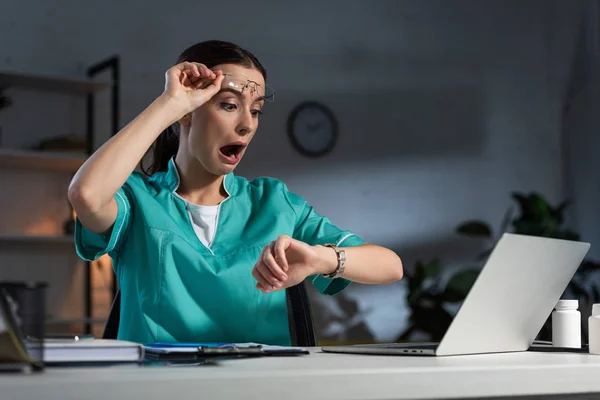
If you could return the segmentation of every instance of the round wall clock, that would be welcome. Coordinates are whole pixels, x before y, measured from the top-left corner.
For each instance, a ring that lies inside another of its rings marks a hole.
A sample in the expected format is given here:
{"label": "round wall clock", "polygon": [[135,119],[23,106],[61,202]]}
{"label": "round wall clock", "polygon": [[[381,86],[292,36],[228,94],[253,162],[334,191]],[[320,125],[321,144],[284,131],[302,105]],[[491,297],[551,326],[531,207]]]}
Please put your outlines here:
{"label": "round wall clock", "polygon": [[287,125],[287,129],[290,140],[295,149],[305,156],[314,157],[322,156],[330,152],[335,146],[338,136],[338,126],[337,121],[332,111],[324,105],[318,102],[303,102],[295,107],[290,114]]}

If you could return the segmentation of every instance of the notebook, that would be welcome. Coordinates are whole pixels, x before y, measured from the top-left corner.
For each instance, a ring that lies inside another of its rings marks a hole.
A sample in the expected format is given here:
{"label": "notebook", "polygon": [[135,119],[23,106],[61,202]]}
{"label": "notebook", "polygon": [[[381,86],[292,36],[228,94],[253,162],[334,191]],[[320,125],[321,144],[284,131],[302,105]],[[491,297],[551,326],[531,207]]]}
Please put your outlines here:
{"label": "notebook", "polygon": [[44,342],[44,362],[48,364],[65,363],[109,363],[132,362],[141,362],[144,358],[144,348],[141,344],[133,342],[119,340],[101,339],[87,339],[79,340],[57,339],[46,339]]}
{"label": "notebook", "polygon": [[67,339],[63,338],[58,339],[46,338],[40,340],[33,336],[26,335],[22,328],[22,319],[19,315],[19,305],[6,289],[0,287],[0,364],[4,365],[21,364],[30,364],[35,367],[40,367],[44,364],[93,363],[138,362],[144,359],[144,347],[139,343],[117,340],[86,338],[86,336]]}

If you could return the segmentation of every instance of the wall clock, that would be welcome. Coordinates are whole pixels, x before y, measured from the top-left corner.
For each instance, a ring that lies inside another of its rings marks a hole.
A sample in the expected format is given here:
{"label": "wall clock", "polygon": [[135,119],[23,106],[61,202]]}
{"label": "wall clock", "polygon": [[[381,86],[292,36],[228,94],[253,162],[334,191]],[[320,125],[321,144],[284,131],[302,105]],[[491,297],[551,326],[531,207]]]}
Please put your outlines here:
{"label": "wall clock", "polygon": [[324,105],[318,102],[309,101],[301,103],[292,110],[288,119],[287,127],[288,135],[293,146],[297,151],[306,156],[313,157],[323,156],[333,150],[338,138],[338,126],[337,121],[332,111]]}

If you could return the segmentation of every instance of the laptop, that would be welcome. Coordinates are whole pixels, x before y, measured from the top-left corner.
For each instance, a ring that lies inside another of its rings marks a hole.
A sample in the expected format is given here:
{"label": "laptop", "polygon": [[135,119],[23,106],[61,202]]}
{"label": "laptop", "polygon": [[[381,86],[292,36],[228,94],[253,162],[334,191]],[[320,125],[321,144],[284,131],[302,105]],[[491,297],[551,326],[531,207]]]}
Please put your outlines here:
{"label": "laptop", "polygon": [[501,237],[442,339],[439,343],[387,343],[327,346],[322,347],[322,352],[337,353],[428,356],[443,356],[526,351],[530,348],[590,248],[588,243],[507,233]]}

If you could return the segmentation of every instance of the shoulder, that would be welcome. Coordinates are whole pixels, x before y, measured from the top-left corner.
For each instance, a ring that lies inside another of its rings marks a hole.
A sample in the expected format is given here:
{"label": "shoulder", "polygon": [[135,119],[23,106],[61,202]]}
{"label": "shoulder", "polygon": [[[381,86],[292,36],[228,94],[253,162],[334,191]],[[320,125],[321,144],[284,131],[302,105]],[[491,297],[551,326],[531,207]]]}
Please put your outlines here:
{"label": "shoulder", "polygon": [[136,171],[135,171],[131,173],[126,182],[127,184],[132,185],[141,186],[145,186],[149,184],[149,182],[156,176],[150,177],[140,172]]}
{"label": "shoulder", "polygon": [[164,185],[163,181],[165,178],[164,173],[160,172],[150,176],[134,170],[129,176],[123,186],[123,189],[130,194],[136,195],[147,194],[154,195],[159,192],[162,186]]}
{"label": "shoulder", "polygon": [[244,195],[249,196],[253,201],[263,200],[272,201],[280,200],[287,201],[288,188],[284,182],[276,178],[265,176],[257,177],[253,179],[249,180],[245,178],[236,176],[237,191],[239,195]]}
{"label": "shoulder", "polygon": [[303,207],[307,202],[301,196],[289,190],[288,185],[281,180],[272,177],[262,176],[250,180],[240,177],[236,177],[237,181],[238,194],[249,196],[253,203],[268,203],[271,205],[277,204],[282,207],[291,208],[295,213],[298,207]]}
{"label": "shoulder", "polygon": [[244,177],[236,176],[236,186],[239,194],[261,195],[274,195],[288,190],[284,182],[276,178],[265,176],[257,177],[250,180]]}

